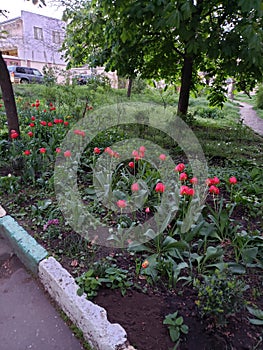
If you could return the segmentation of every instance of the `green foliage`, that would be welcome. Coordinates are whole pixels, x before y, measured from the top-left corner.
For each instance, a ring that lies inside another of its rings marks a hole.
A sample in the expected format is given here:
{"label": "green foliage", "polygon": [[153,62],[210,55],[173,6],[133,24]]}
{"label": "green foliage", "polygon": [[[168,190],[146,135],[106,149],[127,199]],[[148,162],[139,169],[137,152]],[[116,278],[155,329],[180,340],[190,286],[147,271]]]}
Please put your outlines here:
{"label": "green foliage", "polygon": [[[231,218],[232,213],[235,208],[235,204],[231,203],[225,203],[224,197],[220,197],[222,198],[215,204],[215,208],[209,205],[207,205],[209,211],[208,216],[208,217],[214,225],[216,230],[217,236],[220,240],[231,239],[232,239],[238,228],[237,223],[232,219]],[[217,199],[214,200],[217,201]]]}
{"label": "green foliage", "polygon": [[258,89],[258,90],[256,94],[256,107],[260,109],[263,109],[263,86],[260,86]]}
{"label": "green foliage", "polygon": [[188,334],[189,328],[188,326],[184,324],[184,321],[182,316],[178,316],[178,311],[177,311],[172,314],[170,314],[166,315],[163,324],[168,326],[170,337],[173,342],[177,342],[175,348],[173,349],[177,349],[178,346],[180,341],[180,336]]}
{"label": "green foliage", "polygon": [[238,279],[229,272],[229,270],[216,270],[213,275],[203,276],[203,280],[195,279],[194,286],[198,292],[198,298],[196,302],[200,315],[213,321],[215,326],[221,326],[226,324],[228,316],[235,314],[244,308],[245,304],[244,295],[244,291],[248,288],[241,279]]}
{"label": "green foliage", "polygon": [[146,90],[147,85],[146,81],[139,76],[137,76],[133,81],[133,85],[132,87],[133,93],[139,94]]}
{"label": "green foliage", "polygon": [[[261,43],[263,35],[261,1],[257,0],[254,8],[242,0],[229,4],[229,0],[192,2],[183,0],[172,2],[168,0],[151,2],[140,1],[132,2],[126,0],[112,4],[108,0],[92,1],[81,1],[69,6],[65,12],[65,17],[68,21],[66,38],[63,48],[70,65],[80,65],[87,62],[92,66],[106,65],[106,70],[117,70],[119,76],[133,78],[138,74],[143,78],[165,79],[178,85],[184,81],[184,91],[180,96],[181,100],[178,109],[178,113],[187,114],[189,90],[197,91],[200,84],[199,72],[206,72],[206,77],[210,84],[206,86],[210,91],[209,98],[211,105],[222,107],[226,100],[225,91],[225,81],[228,76],[235,78],[237,90],[250,91],[262,77],[262,68],[263,64]],[[252,58],[248,52],[253,52]]]}
{"label": "green foliage", "polygon": [[8,176],[1,176],[0,179],[0,194],[16,193],[19,187],[19,178],[10,174],[6,175]]}
{"label": "green foliage", "polygon": [[97,292],[100,286],[101,286],[101,282],[99,278],[95,275],[95,271],[93,269],[89,269],[89,270],[82,275],[82,276],[77,278],[76,281],[80,288],[78,289],[77,294],[80,296],[84,294],[82,293],[86,293],[88,299],[91,299],[97,295]]}
{"label": "green foliage", "polygon": [[209,118],[214,119],[223,118],[223,114],[221,109],[220,111],[218,108],[205,107],[207,108],[204,108],[196,109],[194,113],[194,116],[197,116],[201,118]]}
{"label": "green foliage", "polygon": [[96,296],[99,288],[102,287],[106,287],[112,289],[120,289],[122,295],[125,295],[126,291],[132,286],[132,283],[128,276],[128,271],[124,269],[120,268],[110,259],[107,260],[99,261],[93,264],[92,268],[91,268],[81,276],[75,279],[80,288],[77,290],[78,295],[83,295],[81,294],[86,293],[88,299],[91,299]]}

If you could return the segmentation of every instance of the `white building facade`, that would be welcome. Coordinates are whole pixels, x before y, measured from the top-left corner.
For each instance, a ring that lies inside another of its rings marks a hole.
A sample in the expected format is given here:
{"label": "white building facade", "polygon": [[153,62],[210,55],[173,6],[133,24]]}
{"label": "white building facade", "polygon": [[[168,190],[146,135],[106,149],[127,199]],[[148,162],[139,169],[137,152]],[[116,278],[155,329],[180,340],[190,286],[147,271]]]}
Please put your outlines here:
{"label": "white building facade", "polygon": [[[0,32],[5,33],[0,36],[0,48],[4,59],[8,65],[15,65],[36,68],[43,72],[43,67],[56,68],[56,69],[66,71],[66,63],[63,59],[63,53],[61,50],[62,44],[65,37],[66,27],[66,22],[61,20],[25,11],[21,11],[21,16],[0,23]],[[105,72],[103,66],[95,68],[96,74],[105,74],[110,79],[112,87],[118,87],[118,80],[115,72]],[[79,73],[92,74],[92,70],[87,66],[83,66],[72,70],[67,74],[72,75]],[[58,83],[63,81],[63,74],[58,74]]]}
{"label": "white building facade", "polygon": [[3,36],[5,37],[0,40],[0,48],[5,59],[8,65],[16,64],[19,65],[37,68],[42,71],[43,66],[56,66],[61,68],[65,68],[66,64],[62,57],[61,47],[65,34],[65,22],[58,19],[48,17],[21,10],[21,17],[19,17],[0,23],[0,30],[6,32]]}

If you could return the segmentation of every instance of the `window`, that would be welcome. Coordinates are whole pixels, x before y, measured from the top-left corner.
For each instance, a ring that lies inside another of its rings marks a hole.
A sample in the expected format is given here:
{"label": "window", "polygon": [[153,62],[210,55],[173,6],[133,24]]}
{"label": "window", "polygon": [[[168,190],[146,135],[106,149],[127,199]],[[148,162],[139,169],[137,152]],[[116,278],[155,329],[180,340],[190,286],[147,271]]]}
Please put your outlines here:
{"label": "window", "polygon": [[43,40],[43,29],[39,27],[34,27],[34,38],[38,40]]}
{"label": "window", "polygon": [[60,44],[61,43],[60,32],[56,31],[52,31],[52,39],[53,43],[58,44]]}
{"label": "window", "polygon": [[25,74],[26,72],[24,67],[17,67],[16,69],[17,73],[21,73]]}
{"label": "window", "polygon": [[35,69],[32,69],[32,74],[36,75],[37,76],[42,76],[42,75],[39,70]]}

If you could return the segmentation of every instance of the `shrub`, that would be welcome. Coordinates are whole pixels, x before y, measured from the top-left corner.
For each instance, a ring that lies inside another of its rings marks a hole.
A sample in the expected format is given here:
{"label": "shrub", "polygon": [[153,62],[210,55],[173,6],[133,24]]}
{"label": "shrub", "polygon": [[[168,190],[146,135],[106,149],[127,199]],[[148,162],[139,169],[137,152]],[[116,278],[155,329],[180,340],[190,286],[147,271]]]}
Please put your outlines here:
{"label": "shrub", "polygon": [[208,318],[212,320],[216,326],[221,326],[227,324],[227,317],[238,312],[245,307],[245,302],[243,294],[247,287],[242,280],[236,278],[227,270],[222,271],[216,270],[214,275],[204,276],[203,281],[196,279],[194,285],[198,292],[198,300],[196,301],[201,317]]}
{"label": "shrub", "polygon": [[256,107],[260,109],[263,109],[263,86],[259,87],[259,88],[256,95]]}
{"label": "shrub", "polygon": [[222,118],[223,116],[223,114],[221,110],[217,108],[206,107],[198,109],[194,113],[194,115],[202,118],[217,119]]}

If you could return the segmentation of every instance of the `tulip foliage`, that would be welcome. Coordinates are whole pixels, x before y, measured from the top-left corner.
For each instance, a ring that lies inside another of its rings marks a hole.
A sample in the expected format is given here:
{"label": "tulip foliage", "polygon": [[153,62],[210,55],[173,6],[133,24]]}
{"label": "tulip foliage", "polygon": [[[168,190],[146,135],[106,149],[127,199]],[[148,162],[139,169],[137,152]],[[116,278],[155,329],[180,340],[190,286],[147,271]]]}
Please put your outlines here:
{"label": "tulip foliage", "polygon": [[177,112],[180,115],[187,115],[190,92],[195,91],[200,83],[199,72],[205,73],[205,78],[209,83],[210,93],[209,97],[211,105],[218,105],[222,106],[225,101],[225,90],[224,85],[227,78],[231,77],[235,80],[237,89],[249,92],[262,77],[263,58],[261,45],[263,37],[262,8],[263,2],[259,0],[252,1],[242,0],[233,1],[225,0],[176,0],[130,1],[126,0],[118,1],[101,0],[91,1],[76,1],[75,4],[66,0],[62,2],[67,8],[64,18],[68,20],[66,39],[64,43],[65,53],[69,66],[87,63],[93,66],[100,66],[105,65],[106,70],[117,70],[119,76],[133,78],[139,73],[143,78],[163,79],[180,87],[180,93]]}

